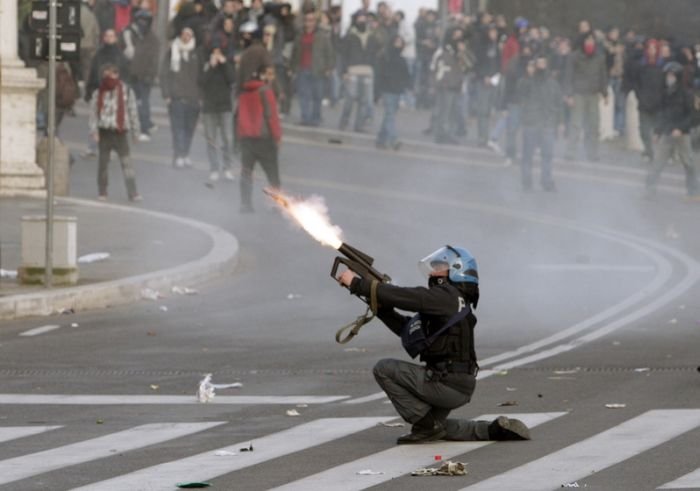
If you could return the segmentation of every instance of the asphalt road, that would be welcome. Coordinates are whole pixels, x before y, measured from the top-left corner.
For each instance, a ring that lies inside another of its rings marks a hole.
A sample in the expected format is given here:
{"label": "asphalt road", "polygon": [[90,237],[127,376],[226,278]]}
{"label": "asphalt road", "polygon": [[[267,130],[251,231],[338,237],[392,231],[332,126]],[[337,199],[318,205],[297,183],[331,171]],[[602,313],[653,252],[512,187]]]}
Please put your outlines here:
{"label": "asphalt road", "polygon": [[[380,422],[399,422],[393,409],[380,395],[370,370],[383,356],[406,359],[396,338],[378,322],[371,323],[347,346],[334,343],[334,330],[363,312],[363,304],[336,285],[329,276],[334,251],[320,245],[270,207],[260,190],[265,179],[256,179],[255,214],[239,215],[238,182],[204,186],[208,174],[201,135],[194,148],[195,169],[177,171],[170,167],[170,137],[163,127],[151,143],[137,145],[134,151],[143,206],[218,225],[234,233],[241,243],[240,263],[234,274],[198,287],[199,294],[68,316],[4,322],[0,332],[0,442],[0,490],[127,489],[175,489],[175,482],[207,480],[216,489],[260,490],[289,485],[289,489],[455,490],[460,489],[555,489],[567,484],[602,490],[643,490],[663,487],[700,489],[697,452],[700,442],[700,301],[700,249],[699,204],[683,203],[679,174],[667,176],[657,201],[642,200],[643,170],[611,163],[559,165],[556,170],[558,193],[521,193],[517,168],[507,168],[483,152],[409,144],[399,153],[375,150],[367,138],[344,139],[342,144],[328,143],[327,133],[290,134],[280,155],[284,189],[300,196],[321,195],[346,241],[374,256],[376,266],[402,285],[422,284],[416,261],[447,242],[468,247],[479,260],[482,299],[477,310],[477,351],[483,368],[473,402],[453,414],[465,418],[515,413],[534,426],[532,441],[488,444],[438,442],[427,446],[397,448],[393,441],[408,428],[378,426]],[[96,161],[77,159],[72,172],[73,195],[95,198]],[[411,470],[436,464],[435,458],[468,462],[466,477],[409,477]],[[243,388],[219,390],[212,404],[194,403],[196,386],[204,373],[214,373],[214,383],[242,382]],[[72,143],[84,141],[84,121],[80,118],[64,122],[64,138]],[[126,201],[118,165],[112,163],[110,200]],[[62,328],[32,337],[19,334],[47,324],[61,324]],[[222,448],[237,455],[214,455]],[[360,475],[362,469],[383,474]]]}

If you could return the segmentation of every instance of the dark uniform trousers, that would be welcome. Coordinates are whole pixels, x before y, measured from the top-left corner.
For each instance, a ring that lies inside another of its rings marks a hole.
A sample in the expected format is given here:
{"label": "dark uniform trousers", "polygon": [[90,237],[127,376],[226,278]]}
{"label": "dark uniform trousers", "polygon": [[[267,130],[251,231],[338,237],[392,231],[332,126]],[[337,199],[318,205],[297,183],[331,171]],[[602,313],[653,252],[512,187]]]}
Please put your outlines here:
{"label": "dark uniform trousers", "polygon": [[476,379],[474,375],[463,373],[448,373],[443,376],[433,374],[426,367],[404,361],[392,359],[382,359],[375,366],[373,371],[375,379],[385,392],[401,417],[413,425],[431,412],[436,419],[446,420],[447,440],[462,441],[489,440],[488,427],[490,421],[478,421],[462,419],[446,419],[452,410],[468,403],[475,389]]}

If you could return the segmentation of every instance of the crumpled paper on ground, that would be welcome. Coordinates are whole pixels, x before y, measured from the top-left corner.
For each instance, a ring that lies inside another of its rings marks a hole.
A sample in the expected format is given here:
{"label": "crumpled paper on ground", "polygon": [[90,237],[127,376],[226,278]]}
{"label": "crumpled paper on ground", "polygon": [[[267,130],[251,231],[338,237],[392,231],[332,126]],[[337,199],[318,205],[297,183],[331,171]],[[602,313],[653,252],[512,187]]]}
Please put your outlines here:
{"label": "crumpled paper on ground", "polygon": [[366,469],[355,472],[358,475],[383,475],[384,473],[385,472],[378,471],[374,471],[370,469]]}
{"label": "crumpled paper on ground", "polygon": [[204,403],[210,402],[215,396],[215,389],[238,388],[242,387],[242,383],[222,384],[214,384],[211,382],[212,374],[206,374],[204,378],[200,381],[197,393],[197,398],[199,402]]}
{"label": "crumpled paper on ground", "polygon": [[159,292],[150,288],[145,288],[141,290],[141,298],[147,300],[152,300],[154,301],[164,297]]}
{"label": "crumpled paper on ground", "polygon": [[173,294],[184,295],[195,295],[199,292],[195,289],[194,289],[187,287],[178,286],[174,286],[170,289]]}
{"label": "crumpled paper on ground", "polygon": [[411,473],[412,476],[462,476],[467,474],[466,463],[447,461],[438,468],[421,468],[416,470]]}

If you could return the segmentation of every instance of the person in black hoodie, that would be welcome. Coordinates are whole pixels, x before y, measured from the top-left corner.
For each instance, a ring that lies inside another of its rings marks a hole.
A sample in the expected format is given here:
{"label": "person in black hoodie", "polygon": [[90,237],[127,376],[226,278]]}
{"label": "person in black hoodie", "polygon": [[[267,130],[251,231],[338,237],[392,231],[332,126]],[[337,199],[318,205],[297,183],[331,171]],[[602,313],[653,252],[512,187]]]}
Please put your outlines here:
{"label": "person in black hoodie", "polygon": [[[200,75],[200,85],[202,92],[202,104],[203,122],[207,147],[207,153],[210,165],[210,181],[217,181],[222,170],[226,179],[232,181],[234,177],[232,170],[232,144],[231,139],[233,135],[232,89],[235,78],[233,64],[222,52],[221,48],[214,48]],[[221,158],[220,160],[217,145],[217,132],[221,134]]]}
{"label": "person in black hoodie", "polygon": [[647,197],[653,198],[660,175],[670,159],[675,155],[684,167],[686,177],[687,199],[700,202],[700,187],[698,183],[697,173],[691,152],[690,131],[694,123],[693,118],[693,98],[682,85],[683,68],[679,63],[674,61],[666,64],[663,69],[665,76],[665,88],[661,96],[661,108],[655,131],[658,139],[658,147],[657,157],[649,172],[646,182],[647,190]]}
{"label": "person in black hoodie", "polygon": [[401,36],[395,35],[388,48],[380,57],[377,66],[377,86],[378,94],[383,101],[384,113],[380,130],[377,136],[376,144],[378,148],[385,148],[390,145],[395,151],[400,148],[396,126],[396,114],[399,108],[400,98],[404,91],[409,88],[411,82],[407,62],[401,54],[406,44]]}

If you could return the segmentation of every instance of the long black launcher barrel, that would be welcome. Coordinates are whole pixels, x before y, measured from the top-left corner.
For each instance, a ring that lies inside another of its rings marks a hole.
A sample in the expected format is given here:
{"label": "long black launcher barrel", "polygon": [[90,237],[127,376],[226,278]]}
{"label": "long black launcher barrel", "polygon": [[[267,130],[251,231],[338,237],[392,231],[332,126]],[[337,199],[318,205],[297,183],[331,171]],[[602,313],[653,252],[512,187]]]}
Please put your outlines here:
{"label": "long black launcher barrel", "polygon": [[380,272],[373,267],[374,258],[363,252],[343,242],[338,250],[346,258],[336,256],[331,274],[332,278],[337,278],[337,271],[340,264],[344,265],[364,278],[368,278],[374,279],[383,283],[387,283],[392,280],[389,276]]}

